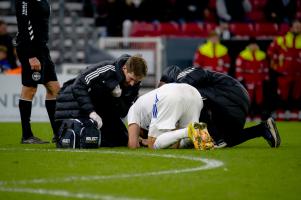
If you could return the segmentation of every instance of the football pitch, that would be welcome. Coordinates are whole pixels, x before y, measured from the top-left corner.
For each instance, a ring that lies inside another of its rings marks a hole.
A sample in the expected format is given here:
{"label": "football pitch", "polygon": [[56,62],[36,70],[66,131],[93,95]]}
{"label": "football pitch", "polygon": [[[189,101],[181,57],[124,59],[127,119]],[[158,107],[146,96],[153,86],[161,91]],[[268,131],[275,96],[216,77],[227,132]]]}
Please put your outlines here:
{"label": "football pitch", "polygon": [[[271,149],[263,138],[257,138],[236,147],[207,151],[197,151],[193,149],[177,150],[152,150],[146,149],[130,150],[126,148],[103,148],[91,150],[57,150],[53,144],[41,145],[20,145],[20,125],[16,123],[0,123],[0,200],[47,200],[54,199],[58,200],[73,199],[112,200],[153,200],[157,199],[164,200],[191,199],[250,200],[259,199],[266,200],[289,199],[293,200],[300,199],[301,193],[301,122],[277,122],[278,128],[280,132],[282,143],[278,149]],[[49,123],[33,123],[33,130],[39,138],[51,140],[51,131]]]}

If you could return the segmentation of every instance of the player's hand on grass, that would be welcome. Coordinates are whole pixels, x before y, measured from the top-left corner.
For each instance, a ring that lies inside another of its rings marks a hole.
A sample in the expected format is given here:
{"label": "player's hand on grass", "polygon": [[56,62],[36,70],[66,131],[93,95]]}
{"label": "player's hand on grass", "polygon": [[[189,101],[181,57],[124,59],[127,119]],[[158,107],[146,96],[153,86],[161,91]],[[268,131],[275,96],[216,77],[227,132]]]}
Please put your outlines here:
{"label": "player's hand on grass", "polygon": [[147,147],[148,146],[148,142],[147,139],[146,139],[139,137],[139,141],[140,147]]}
{"label": "player's hand on grass", "polygon": [[35,57],[31,58],[29,58],[29,63],[31,67],[31,70],[40,71],[41,69],[41,64],[39,60]]}
{"label": "player's hand on grass", "polygon": [[97,123],[97,128],[100,129],[102,127],[103,123],[101,117],[95,112],[91,112],[89,115],[89,117]]}

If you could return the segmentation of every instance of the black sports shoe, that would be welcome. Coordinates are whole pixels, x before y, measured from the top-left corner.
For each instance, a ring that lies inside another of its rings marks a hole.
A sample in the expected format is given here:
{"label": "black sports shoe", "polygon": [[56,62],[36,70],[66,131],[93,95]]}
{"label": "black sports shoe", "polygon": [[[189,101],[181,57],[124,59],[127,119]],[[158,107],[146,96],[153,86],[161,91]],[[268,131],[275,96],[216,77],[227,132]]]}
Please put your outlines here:
{"label": "black sports shoe", "polygon": [[52,143],[57,143],[59,141],[59,137],[58,136],[54,136],[52,139]]}
{"label": "black sports shoe", "polygon": [[30,138],[24,139],[22,137],[21,144],[45,144],[49,143],[48,141],[44,141],[37,137],[33,136],[32,137],[28,137]]}
{"label": "black sports shoe", "polygon": [[264,122],[266,127],[266,129],[263,135],[263,136],[265,139],[269,144],[272,148],[276,148],[280,146],[281,142],[281,139],[277,128],[274,120],[271,117],[267,119],[268,120]]}

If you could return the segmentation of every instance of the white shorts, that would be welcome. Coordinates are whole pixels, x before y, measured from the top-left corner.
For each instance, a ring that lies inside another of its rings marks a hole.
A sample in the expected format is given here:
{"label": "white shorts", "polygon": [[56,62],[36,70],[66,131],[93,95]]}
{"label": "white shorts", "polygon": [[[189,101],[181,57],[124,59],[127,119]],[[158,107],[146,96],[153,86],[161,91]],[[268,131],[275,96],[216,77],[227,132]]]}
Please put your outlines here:
{"label": "white shorts", "polygon": [[154,102],[153,109],[153,113],[150,125],[149,132],[149,136],[157,138],[160,135],[167,131],[173,130],[179,128],[183,128],[187,127],[190,122],[198,122],[201,111],[203,107],[203,101],[201,96],[199,92],[193,87],[189,85],[185,84],[181,84],[181,87],[179,91],[172,90],[161,91],[157,93],[156,98]]}

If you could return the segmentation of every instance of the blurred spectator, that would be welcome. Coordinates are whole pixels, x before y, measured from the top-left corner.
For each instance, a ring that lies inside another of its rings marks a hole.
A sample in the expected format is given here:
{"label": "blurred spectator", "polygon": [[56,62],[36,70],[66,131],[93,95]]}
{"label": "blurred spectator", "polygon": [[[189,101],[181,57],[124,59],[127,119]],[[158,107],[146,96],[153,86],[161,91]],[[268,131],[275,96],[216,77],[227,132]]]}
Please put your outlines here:
{"label": "blurred spectator", "polygon": [[89,17],[93,18],[95,16],[96,10],[95,8],[98,0],[83,0],[83,14],[85,17]]}
{"label": "blurred spectator", "polygon": [[17,67],[15,68],[9,69],[4,72],[4,74],[9,75],[14,75],[21,74],[22,72],[22,67],[19,59],[18,58],[16,50],[16,48],[14,48],[14,54],[16,59],[16,63]]}
{"label": "blurred spectator", "polygon": [[295,18],[297,9],[297,4],[296,0],[268,0],[266,5],[265,10],[266,17],[269,21],[277,23],[281,23],[286,22],[286,23],[293,22],[291,21]]}
{"label": "blurred spectator", "polygon": [[95,0],[95,11],[96,9],[95,18],[95,25],[98,26],[103,26],[103,27],[107,25],[106,22],[107,17],[108,15],[107,4],[107,0]]}
{"label": "blurred spectator", "polygon": [[0,46],[0,72],[2,73],[6,71],[7,70],[11,69],[12,67],[9,63],[7,57],[7,48],[5,46],[1,45]]}
{"label": "blurred spectator", "polygon": [[178,12],[177,3],[178,5],[179,0],[164,0],[162,4],[160,5],[163,6],[165,6],[165,8],[163,7],[163,11],[162,20],[165,21],[178,21],[181,14],[181,13]]}
{"label": "blurred spectator", "polygon": [[[158,1],[142,0],[125,0],[124,16],[123,27],[122,31],[124,37],[128,37],[130,34],[131,29],[133,21],[137,21],[158,22],[173,21],[177,20],[178,16],[176,8],[176,0],[162,0]],[[156,10],[155,12],[153,11]]]}
{"label": "blurred spectator", "polygon": [[248,92],[250,97],[251,103],[250,116],[257,120],[260,120],[260,116],[263,112],[263,84],[265,80],[268,80],[268,66],[266,58],[266,53],[260,49],[255,39],[256,38],[251,38],[249,44],[244,50],[240,52],[236,60],[236,77],[246,88]]}
{"label": "blurred spectator", "polygon": [[[299,20],[295,20],[292,24],[291,29],[283,36],[279,36],[275,38],[269,47],[268,54],[271,60],[271,68],[276,71],[278,75],[277,79],[278,87],[278,94],[280,99],[280,103],[277,112],[277,116],[279,120],[290,119],[294,120],[298,118],[298,112],[301,108],[301,55],[301,23]],[[301,112],[299,112],[299,119],[301,119]],[[286,112],[283,111],[286,110]]]}
{"label": "blurred spectator", "polygon": [[216,32],[211,32],[208,37],[207,42],[199,46],[199,47],[195,53],[194,58],[193,64],[196,66],[200,67],[201,66],[205,69],[206,69],[223,73],[227,74],[229,72],[230,64],[230,58],[228,54],[228,50],[225,46],[220,43],[220,41],[219,37]]}
{"label": "blurred spectator", "polygon": [[168,21],[173,20],[171,16],[168,15],[173,12],[170,7],[174,5],[172,1],[168,0],[162,0],[158,1],[150,0],[142,0],[140,7],[141,18],[142,17],[141,21],[146,21],[150,22],[157,21],[163,22],[161,21]]}
{"label": "blurred spectator", "polygon": [[13,40],[11,36],[8,34],[7,30],[7,26],[5,22],[6,21],[0,20],[0,45],[5,46],[7,50],[6,52],[7,56],[8,63],[10,64],[11,68],[15,68],[17,67],[16,62],[16,58],[14,52]]}
{"label": "blurred spectator", "polygon": [[137,20],[140,21],[141,21],[140,14],[140,7],[142,0],[125,0],[125,18],[122,24],[122,36],[125,37],[129,37],[131,33],[132,25],[133,21]]}
{"label": "blurred spectator", "polygon": [[210,14],[207,12],[210,12],[208,7],[209,1],[210,0],[176,0],[176,7],[178,15],[179,20],[183,20],[187,22],[196,21],[202,21]]}
{"label": "blurred spectator", "polygon": [[124,0],[97,0],[96,4],[97,6],[96,11],[97,9],[96,25],[99,26],[103,26],[107,27],[107,35],[112,36],[121,36],[122,34],[122,24],[125,18],[125,11],[126,5]]}
{"label": "blurred spectator", "polygon": [[175,5],[176,0],[162,0],[158,1],[146,0],[124,0],[125,2],[125,19],[128,19],[132,21],[145,21],[149,22],[160,21],[160,22],[165,21],[170,21],[174,20],[176,14],[175,13],[175,9],[176,3]]}
{"label": "blurred spectator", "polygon": [[227,40],[231,39],[232,35],[233,36],[229,29],[229,24],[226,22],[220,22],[219,27],[218,25],[215,29],[215,31],[222,40]]}
{"label": "blurred spectator", "polygon": [[135,21],[135,20],[142,21],[144,20],[141,12],[141,8],[140,7],[143,0],[125,0],[125,18],[126,20]]}
{"label": "blurred spectator", "polygon": [[252,9],[251,2],[250,4],[249,0],[217,0],[216,4],[217,14],[220,20],[223,21],[232,22],[236,22],[247,21],[246,17],[246,13],[251,11]]}
{"label": "blurred spectator", "polygon": [[107,34],[110,36],[121,36],[123,31],[123,26],[130,27],[131,22],[135,20],[152,22],[157,21],[162,21],[171,20],[167,14],[169,6],[169,0],[151,1],[153,0],[98,0],[97,5],[97,14],[96,25],[101,26],[107,26]]}

